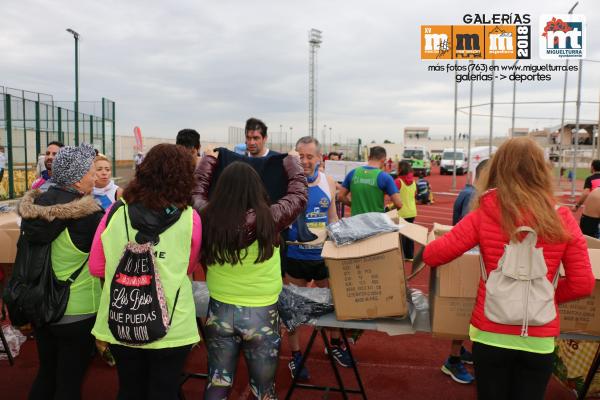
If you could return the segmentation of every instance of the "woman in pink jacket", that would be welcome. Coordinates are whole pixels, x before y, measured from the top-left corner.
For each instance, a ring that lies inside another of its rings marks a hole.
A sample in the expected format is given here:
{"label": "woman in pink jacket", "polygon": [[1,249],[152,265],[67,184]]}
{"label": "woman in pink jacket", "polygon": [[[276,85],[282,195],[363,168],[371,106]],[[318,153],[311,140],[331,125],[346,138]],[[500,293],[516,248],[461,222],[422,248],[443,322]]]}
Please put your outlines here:
{"label": "woman in pink jacket", "polygon": [[[487,275],[498,267],[498,263],[510,239],[519,240],[523,237],[515,232],[517,228],[524,225],[532,227],[538,235],[536,247],[542,249],[548,271],[546,277],[549,281],[553,280],[562,261],[566,276],[559,280],[555,295],[555,304],[574,300],[591,294],[595,283],[591,268],[585,240],[577,223],[567,207],[558,207],[554,195],[550,169],[544,158],[542,149],[530,138],[515,138],[507,141],[500,147],[487,166],[478,182],[478,193],[472,211],[448,233],[428,245],[423,254],[424,262],[433,267],[446,264],[479,244]],[[522,326],[496,323],[489,320],[484,311],[486,292],[485,282],[480,279],[475,307],[472,314],[469,333],[473,344],[473,354],[478,395],[478,399],[539,399],[543,399],[546,386],[552,371],[554,340],[560,333],[558,310],[555,320],[540,326],[529,326],[527,335],[522,336]]]}

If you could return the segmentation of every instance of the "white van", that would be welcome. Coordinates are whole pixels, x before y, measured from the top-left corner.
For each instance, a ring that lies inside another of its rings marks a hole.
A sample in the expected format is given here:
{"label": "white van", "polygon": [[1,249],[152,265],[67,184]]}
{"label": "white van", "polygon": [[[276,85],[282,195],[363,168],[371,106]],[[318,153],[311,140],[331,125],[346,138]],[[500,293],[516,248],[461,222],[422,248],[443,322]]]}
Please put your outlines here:
{"label": "white van", "polygon": [[448,148],[443,150],[440,165],[440,175],[448,174],[452,174],[453,172],[454,165],[456,165],[456,174],[461,175],[465,174],[468,170],[468,164],[466,152],[461,148],[456,148],[456,152],[454,148]]}

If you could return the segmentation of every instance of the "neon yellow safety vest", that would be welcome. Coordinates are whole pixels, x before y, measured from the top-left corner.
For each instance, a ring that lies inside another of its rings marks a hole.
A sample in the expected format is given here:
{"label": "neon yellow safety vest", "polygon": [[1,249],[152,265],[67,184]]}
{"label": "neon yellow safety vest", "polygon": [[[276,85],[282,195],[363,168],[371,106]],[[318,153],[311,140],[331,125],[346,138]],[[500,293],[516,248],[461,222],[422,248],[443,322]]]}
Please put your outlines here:
{"label": "neon yellow safety vest", "polygon": [[[101,291],[101,287],[99,279],[90,275],[88,263],[87,260],[82,270],[75,281],[71,284],[69,298],[66,310],[64,315],[76,315],[93,314],[98,311]],[[52,267],[57,278],[63,281],[69,278],[71,274],[81,267],[89,253],[81,252],[73,243],[67,228],[51,243],[51,259]]]}
{"label": "neon yellow safety vest", "polygon": [[240,264],[209,265],[207,273],[207,286],[211,297],[218,301],[229,304],[250,307],[259,307],[272,305],[277,302],[282,286],[279,248],[275,246],[272,258],[261,263],[253,264],[258,255],[258,242],[256,241],[246,248],[247,254]]}
{"label": "neon yellow safety vest", "polygon": [[[193,227],[193,211],[192,207],[187,207],[182,213],[178,221],[159,236],[159,243],[154,247],[156,263],[166,301],[169,317],[173,316],[172,322],[167,334],[162,338],[149,344],[131,347],[146,349],[157,349],[179,347],[196,343],[200,340],[196,323],[196,311],[193,295],[191,282],[187,275],[191,248],[191,242]],[[126,345],[117,341],[112,334],[108,326],[108,317],[110,296],[110,287],[117,266],[120,260],[127,242],[127,236],[125,227],[124,212],[127,205],[123,205],[116,210],[101,237],[106,260],[105,269],[105,282],[100,302],[100,306],[92,334],[98,339],[109,343]],[[128,221],[128,226],[130,238],[134,238],[137,232]],[[178,288],[180,291],[175,311],[172,309]]]}
{"label": "neon yellow safety vest", "polygon": [[400,195],[402,204],[402,208],[398,210],[398,216],[402,218],[413,218],[417,216],[417,211],[415,195],[416,193],[416,183],[414,180],[411,185],[407,185],[404,181],[401,180]]}

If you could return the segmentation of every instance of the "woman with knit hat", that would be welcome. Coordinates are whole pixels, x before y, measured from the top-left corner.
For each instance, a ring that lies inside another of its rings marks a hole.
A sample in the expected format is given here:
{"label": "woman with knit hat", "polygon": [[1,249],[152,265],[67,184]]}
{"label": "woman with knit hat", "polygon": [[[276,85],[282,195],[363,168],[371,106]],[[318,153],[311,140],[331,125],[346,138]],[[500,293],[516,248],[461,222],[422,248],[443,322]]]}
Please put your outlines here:
{"label": "woman with knit hat", "polygon": [[[43,326],[33,326],[37,344],[39,363],[39,371],[30,391],[29,399],[81,399],[81,384],[91,358],[94,342],[91,332],[98,307],[101,290],[99,279],[91,276],[87,267],[89,253],[95,231],[103,215],[103,211],[91,195],[95,183],[94,150],[91,145],[83,144],[78,147],[68,146],[61,148],[53,162],[51,181],[54,185],[45,192],[34,190],[27,193],[19,205],[18,210],[22,218],[20,238],[36,244],[51,243],[50,255],[53,272],[59,280],[73,279],[65,312],[60,320]],[[34,252],[39,247],[29,246],[29,251]]]}

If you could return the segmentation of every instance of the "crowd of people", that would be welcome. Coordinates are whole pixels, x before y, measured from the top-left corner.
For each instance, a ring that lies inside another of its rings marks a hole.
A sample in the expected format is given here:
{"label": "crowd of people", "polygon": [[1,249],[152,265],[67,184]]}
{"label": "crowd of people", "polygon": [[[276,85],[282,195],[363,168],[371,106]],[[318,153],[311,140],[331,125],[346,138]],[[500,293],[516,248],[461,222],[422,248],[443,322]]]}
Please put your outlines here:
{"label": "crowd of people", "polygon": [[[338,219],[336,203],[351,207],[351,215],[386,211],[386,199],[408,223],[416,220],[419,186],[408,161],[399,161],[395,180],[385,171],[386,151],[378,146],[371,148],[367,164],[351,171],[340,184],[322,171],[324,159],[318,139],[307,136],[299,139],[290,154],[280,154],[268,149],[268,128],[260,119],[247,120],[244,155],[223,149],[200,156],[200,136],[193,128],[179,131],[175,144],[159,144],[150,149],[136,168],[134,178],[122,189],[113,182],[110,160],[85,144],[75,147],[49,142],[41,176],[17,207],[23,219],[21,240],[44,243],[51,248],[51,269],[58,280],[69,282],[70,296],[60,318],[33,327],[38,351],[39,366],[29,399],[80,399],[82,381],[90,362],[95,342],[107,343],[115,361],[119,382],[118,399],[176,399],[184,365],[193,345],[200,341],[190,275],[203,268],[210,297],[204,328],[209,368],[204,399],[227,399],[234,383],[240,350],[246,361],[251,391],[257,399],[276,399],[275,374],[279,359],[281,340],[277,302],[283,284],[328,287],[329,272],[321,254],[322,244],[308,244],[314,237],[310,229],[321,229]],[[413,241],[402,238],[402,252],[408,262],[422,258],[431,267],[443,265],[478,245],[487,274],[498,268],[505,244],[524,238],[516,229],[526,224],[535,231],[546,262],[548,282],[552,282],[561,263],[566,274],[556,282],[556,303],[573,300],[591,294],[595,282],[582,232],[569,209],[558,206],[552,187],[551,172],[540,147],[528,138],[513,138],[504,143],[488,162],[478,164],[475,186],[467,185],[455,201],[452,230],[416,253]],[[542,399],[551,373],[554,338],[559,335],[558,314],[547,324],[529,327],[528,335],[522,335],[521,327],[492,322],[484,310],[486,282],[481,281],[470,327],[472,353],[456,340],[441,370],[460,383],[476,382],[480,399]],[[596,236],[600,211],[587,206],[596,201],[600,172],[599,160],[579,204],[586,204],[586,226],[595,224]],[[311,379],[307,366],[300,369],[302,356],[298,331],[288,333],[291,377]],[[345,368],[353,363],[336,330],[328,332],[333,359]],[[26,268],[29,257],[17,257],[15,268]],[[464,363],[474,363],[474,377],[465,369]],[[17,251],[42,251],[33,245]],[[332,161],[341,155],[332,153],[327,158]]]}

